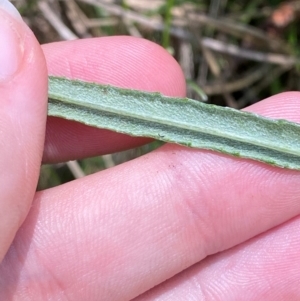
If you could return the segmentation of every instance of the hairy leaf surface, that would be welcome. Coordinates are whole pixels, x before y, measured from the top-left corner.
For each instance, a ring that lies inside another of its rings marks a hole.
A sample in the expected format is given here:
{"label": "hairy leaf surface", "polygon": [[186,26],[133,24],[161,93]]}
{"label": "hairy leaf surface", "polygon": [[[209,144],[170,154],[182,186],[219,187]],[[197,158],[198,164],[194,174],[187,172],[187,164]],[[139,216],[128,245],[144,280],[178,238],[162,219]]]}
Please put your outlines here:
{"label": "hairy leaf surface", "polygon": [[300,170],[300,125],[284,120],[274,120],[262,117],[255,114],[244,112],[229,108],[205,104],[191,99],[166,97],[158,93],[150,93],[132,90],[122,89],[110,86],[56,77],[49,77],[49,102],[48,115],[76,121],[90,126],[107,129],[134,136],[150,137],[167,142],[175,143],[190,147],[213,150],[232,155],[256,160],[281,167]]}

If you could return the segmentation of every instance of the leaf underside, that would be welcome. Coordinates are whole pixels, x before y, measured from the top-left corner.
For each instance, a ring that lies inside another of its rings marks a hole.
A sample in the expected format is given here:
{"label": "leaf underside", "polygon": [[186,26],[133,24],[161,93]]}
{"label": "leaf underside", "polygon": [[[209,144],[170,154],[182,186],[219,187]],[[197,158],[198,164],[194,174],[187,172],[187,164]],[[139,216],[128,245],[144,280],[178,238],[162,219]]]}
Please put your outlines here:
{"label": "leaf underside", "polygon": [[190,147],[217,151],[239,157],[252,159],[281,167],[300,170],[300,125],[284,120],[274,120],[259,116],[255,114],[203,103],[191,99],[166,97],[158,93],[151,93],[118,88],[110,86],[49,76],[49,98],[48,115],[76,121],[91,126],[115,131],[133,136],[148,137],[167,142],[175,143]]}

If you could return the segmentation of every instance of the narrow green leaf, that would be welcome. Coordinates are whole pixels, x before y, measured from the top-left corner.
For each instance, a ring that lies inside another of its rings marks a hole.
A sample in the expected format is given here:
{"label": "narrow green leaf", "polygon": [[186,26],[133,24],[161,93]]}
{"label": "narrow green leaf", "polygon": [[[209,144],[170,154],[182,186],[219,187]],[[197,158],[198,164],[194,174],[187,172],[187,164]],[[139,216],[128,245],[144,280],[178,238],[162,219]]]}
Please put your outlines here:
{"label": "narrow green leaf", "polygon": [[65,78],[49,77],[49,102],[48,115],[76,121],[87,125],[111,130],[135,136],[151,137],[162,141],[175,143],[190,147],[213,150],[240,157],[253,159],[281,167],[300,170],[300,125],[284,120],[272,120],[254,114],[212,105],[204,104],[195,100],[165,97],[158,93],[152,93],[123,89],[75,80],[70,80]]}

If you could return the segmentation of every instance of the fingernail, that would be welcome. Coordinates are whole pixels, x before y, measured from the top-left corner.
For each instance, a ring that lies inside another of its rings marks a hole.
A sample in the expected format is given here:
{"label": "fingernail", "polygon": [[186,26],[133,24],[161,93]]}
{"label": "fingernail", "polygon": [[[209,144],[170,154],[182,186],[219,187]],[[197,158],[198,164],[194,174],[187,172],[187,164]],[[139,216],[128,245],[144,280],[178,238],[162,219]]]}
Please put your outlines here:
{"label": "fingernail", "polygon": [[23,42],[22,35],[18,31],[22,26],[19,21],[22,20],[21,16],[13,5],[7,0],[0,0],[0,60],[0,82],[5,81],[11,78],[17,71],[22,61],[23,55]]}
{"label": "fingernail", "polygon": [[4,10],[12,16],[17,19],[22,21],[22,18],[19,12],[18,11],[10,1],[6,0],[0,0],[0,9]]}

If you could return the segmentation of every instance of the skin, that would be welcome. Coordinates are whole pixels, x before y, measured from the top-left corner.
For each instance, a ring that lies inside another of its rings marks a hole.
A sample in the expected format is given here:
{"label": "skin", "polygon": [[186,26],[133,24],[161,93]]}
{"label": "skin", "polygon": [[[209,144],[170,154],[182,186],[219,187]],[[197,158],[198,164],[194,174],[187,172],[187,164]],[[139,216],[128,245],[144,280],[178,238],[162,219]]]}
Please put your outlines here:
{"label": "skin", "polygon": [[[26,26],[18,22],[18,30],[24,34],[25,55],[18,71],[11,80],[0,82],[1,108],[1,141],[6,141],[1,148],[1,216],[0,220],[1,238],[0,300],[136,300],[223,300],[271,300],[299,300],[300,257],[300,172],[281,169],[257,162],[239,159],[207,151],[189,149],[175,145],[168,144],[149,154],[121,165],[45,191],[35,192],[40,162],[58,162],[118,151],[144,144],[146,140],[126,136],[54,118],[48,118],[45,136],[47,92],[47,73],[124,87],[159,92],[172,96],[185,96],[185,80],[178,65],[162,48],[148,41],[127,37],[111,37],[49,44],[40,47]],[[273,96],[246,109],[266,116],[300,122],[300,93],[289,92]]]}

